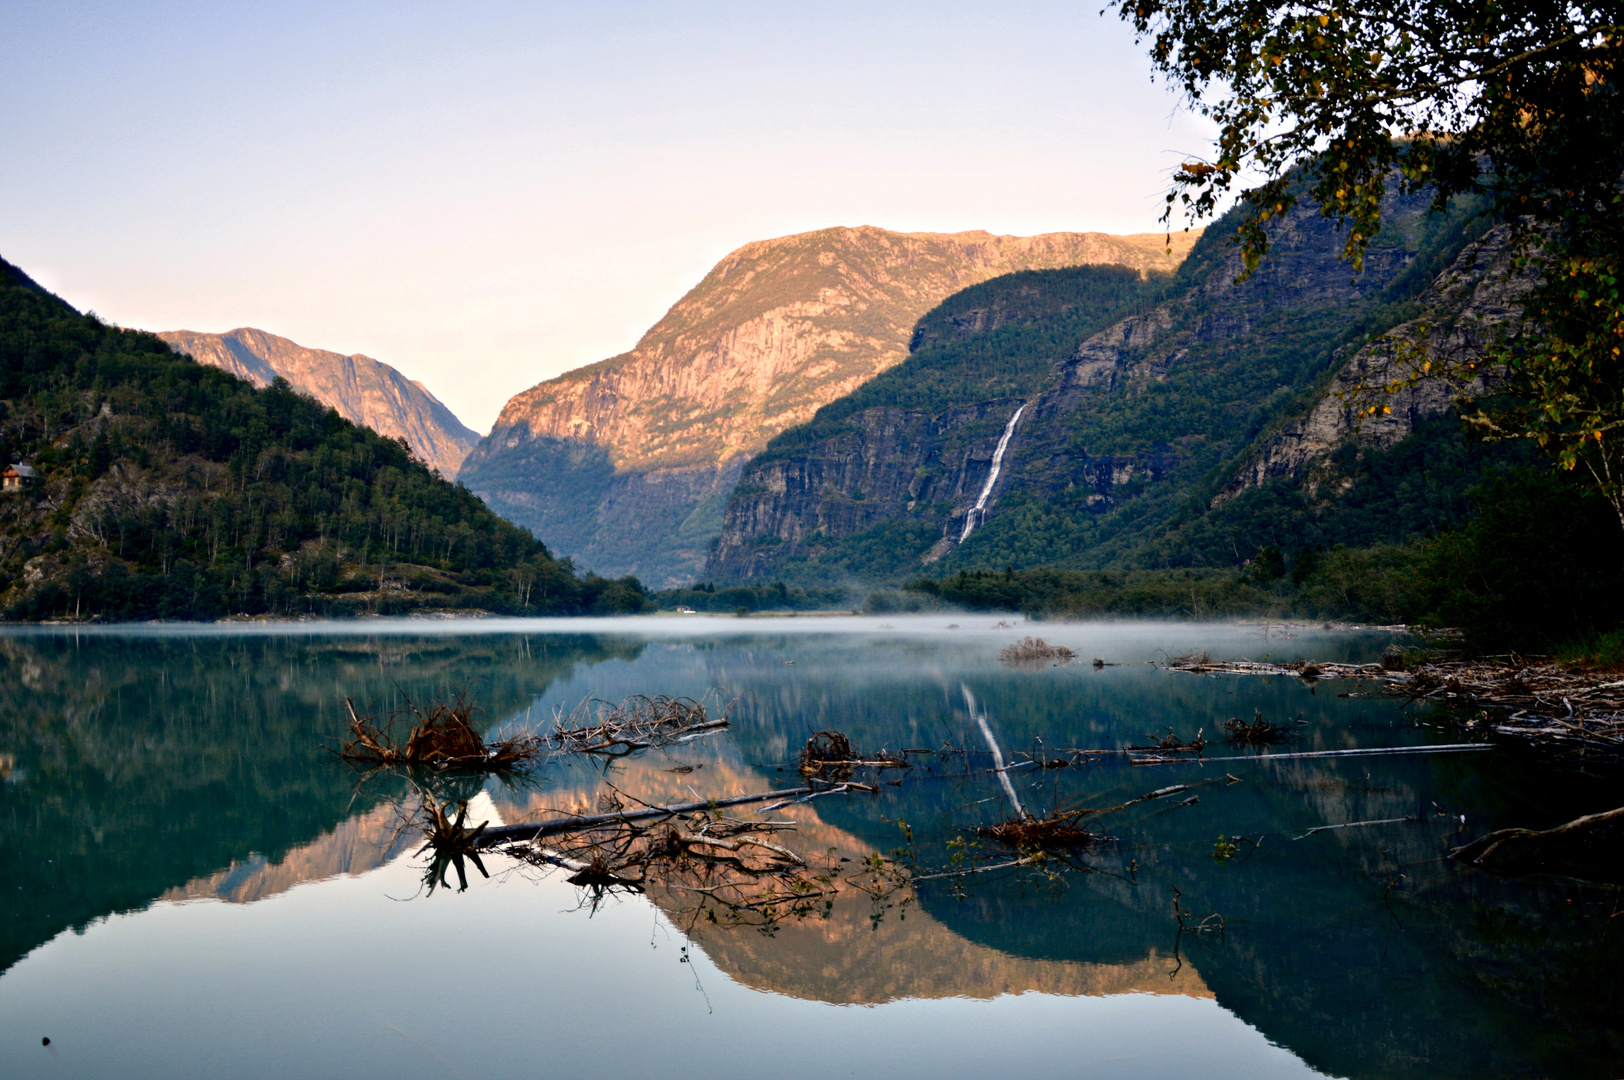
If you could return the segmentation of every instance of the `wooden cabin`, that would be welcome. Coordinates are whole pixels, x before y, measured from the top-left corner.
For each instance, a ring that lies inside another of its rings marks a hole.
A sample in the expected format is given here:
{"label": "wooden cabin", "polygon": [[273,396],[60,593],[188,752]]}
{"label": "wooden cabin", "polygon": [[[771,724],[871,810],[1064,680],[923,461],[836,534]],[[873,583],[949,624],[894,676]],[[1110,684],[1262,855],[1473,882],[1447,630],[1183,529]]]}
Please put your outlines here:
{"label": "wooden cabin", "polygon": [[37,486],[40,480],[39,472],[24,461],[10,464],[0,475],[0,492],[10,493],[26,490]]}

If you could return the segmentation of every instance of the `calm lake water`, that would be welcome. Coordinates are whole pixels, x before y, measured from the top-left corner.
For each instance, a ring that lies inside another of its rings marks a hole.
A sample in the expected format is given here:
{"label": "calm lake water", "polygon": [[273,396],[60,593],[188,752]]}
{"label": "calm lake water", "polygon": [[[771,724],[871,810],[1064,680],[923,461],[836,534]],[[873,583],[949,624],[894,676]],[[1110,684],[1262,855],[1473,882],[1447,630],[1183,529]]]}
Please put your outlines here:
{"label": "calm lake water", "polygon": [[[1167,654],[1372,661],[1390,635],[1166,623],[1031,626],[971,614],[952,617],[406,622],[250,628],[43,630],[0,634],[0,1073],[7,1077],[987,1077],[1618,1077],[1624,1056],[1618,890],[1554,877],[1502,880],[1439,859],[1447,849],[1502,825],[1542,827],[1621,802],[1614,779],[1507,751],[1254,762],[1215,735],[1227,717],[1303,720],[1285,752],[1461,741],[1363,683],[1193,676],[1147,664]],[[718,926],[696,917],[696,895],[675,888],[597,896],[541,869],[489,854],[466,888],[424,889],[420,833],[401,820],[410,783],[358,773],[319,750],[342,740],[345,696],[377,709],[461,691],[478,701],[486,727],[551,723],[555,708],[643,693],[736,698],[730,730],[610,764],[555,759],[521,782],[448,782],[439,790],[493,823],[594,806],[606,792],[660,804],[797,786],[796,756],[812,732],[838,729],[863,751],[958,748],[970,753],[921,756],[897,783],[772,811],[797,826],[776,839],[830,860],[893,856],[892,887],[768,925]],[[1026,811],[1114,805],[1163,786],[1201,785],[1098,819],[1110,837],[1069,867],[1040,866],[920,880],[969,850],[984,863],[999,858],[974,828]],[[1135,767],[1120,758],[991,774],[992,748],[1013,763],[1071,748],[1119,748],[1168,732],[1209,738],[1206,763]],[[1006,668],[998,652],[1027,631],[1073,648],[1080,662]]]}

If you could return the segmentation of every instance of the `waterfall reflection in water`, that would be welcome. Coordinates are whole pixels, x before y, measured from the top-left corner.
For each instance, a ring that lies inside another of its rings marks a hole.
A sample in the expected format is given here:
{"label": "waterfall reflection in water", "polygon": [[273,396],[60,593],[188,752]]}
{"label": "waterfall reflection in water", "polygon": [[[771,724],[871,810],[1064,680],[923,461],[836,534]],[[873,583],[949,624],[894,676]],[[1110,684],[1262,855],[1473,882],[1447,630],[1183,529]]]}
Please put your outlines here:
{"label": "waterfall reflection in water", "polygon": [[[1178,626],[1045,627],[1047,637],[1127,666],[1009,671],[995,661],[1010,632],[893,617],[886,632],[873,621],[685,624],[681,632],[570,638],[513,628],[472,633],[129,637],[0,636],[0,750],[17,762],[0,792],[7,823],[0,846],[18,900],[8,906],[6,971],[0,978],[0,1057],[7,1075],[412,1075],[547,1067],[575,1075],[756,1075],[768,1055],[780,1075],[824,1076],[831,1046],[865,1072],[967,1076],[1016,1067],[1040,1075],[1604,1075],[1619,1051],[1616,893],[1562,880],[1503,881],[1434,862],[1467,815],[1473,830],[1583,812],[1612,794],[1605,778],[1558,774],[1504,755],[1222,764],[1243,782],[1206,785],[1199,806],[1157,806],[1113,825],[1112,865],[1135,873],[1051,878],[1035,872],[919,887],[914,904],[875,912],[866,896],[772,932],[696,926],[690,965],[678,965],[680,895],[655,891],[586,913],[563,877],[512,866],[459,892],[417,898],[420,866],[405,856],[386,797],[312,751],[334,732],[342,694],[386,698],[394,681],[414,694],[471,680],[492,718],[544,715],[587,698],[724,689],[741,701],[727,736],[622,762],[607,777],[620,789],[652,803],[778,787],[810,731],[838,727],[865,749],[974,744],[991,732],[1006,763],[1041,738],[1049,745],[1122,746],[1171,726],[1186,737],[1235,715],[1306,716],[1299,749],[1427,741],[1435,736],[1382,701],[1337,698],[1335,684],[1210,679],[1161,672],[1134,661],[1198,646],[1236,657],[1259,652],[1250,629]],[[1137,769],[1106,761],[1078,768],[913,779],[879,794],[793,807],[796,847],[856,860],[903,845],[902,819],[928,860],[1009,809],[1116,804],[1201,766]],[[492,785],[475,794],[503,820],[596,806],[605,774],[567,761],[519,791]],[[1331,660],[1374,654],[1386,638],[1306,634],[1264,648]],[[1179,940],[1168,887],[1194,912],[1222,912],[1228,930],[1211,948]],[[464,1007],[426,1010],[417,986],[462,972]],[[1276,838],[1344,820],[1425,818],[1277,844]],[[1213,859],[1218,834],[1266,839],[1244,859]],[[706,1012],[692,988],[696,970],[716,1011]],[[825,1003],[884,1005],[832,1012]]]}

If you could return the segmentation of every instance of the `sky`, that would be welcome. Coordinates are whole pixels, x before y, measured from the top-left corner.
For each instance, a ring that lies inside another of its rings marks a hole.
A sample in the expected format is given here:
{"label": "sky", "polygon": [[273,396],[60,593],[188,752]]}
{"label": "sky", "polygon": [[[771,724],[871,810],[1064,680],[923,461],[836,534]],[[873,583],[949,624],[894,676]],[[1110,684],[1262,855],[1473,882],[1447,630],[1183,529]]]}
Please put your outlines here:
{"label": "sky", "polygon": [[368,354],[421,381],[473,429],[487,431],[508,397],[561,372],[625,351],[720,258],[745,242],[837,225],[874,225],[902,231],[1155,232],[1171,171],[1210,147],[1210,128],[1158,82],[1128,29],[1093,3],[485,3],[86,3],[9,0],[0,16],[0,254],[78,307],[126,327],[217,332],[250,325],[314,348]]}

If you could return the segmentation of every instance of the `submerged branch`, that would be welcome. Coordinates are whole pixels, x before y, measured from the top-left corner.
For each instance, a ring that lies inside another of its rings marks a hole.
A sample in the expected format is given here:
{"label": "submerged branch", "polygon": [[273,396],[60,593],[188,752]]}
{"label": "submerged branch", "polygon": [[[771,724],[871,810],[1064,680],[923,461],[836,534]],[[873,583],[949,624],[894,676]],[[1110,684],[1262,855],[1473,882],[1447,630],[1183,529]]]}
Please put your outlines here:
{"label": "submerged branch", "polygon": [[1540,831],[1517,828],[1497,830],[1450,852],[1450,857],[1498,875],[1519,876],[1539,872],[1550,872],[1610,883],[1624,883],[1624,807],[1578,818],[1556,827]]}

